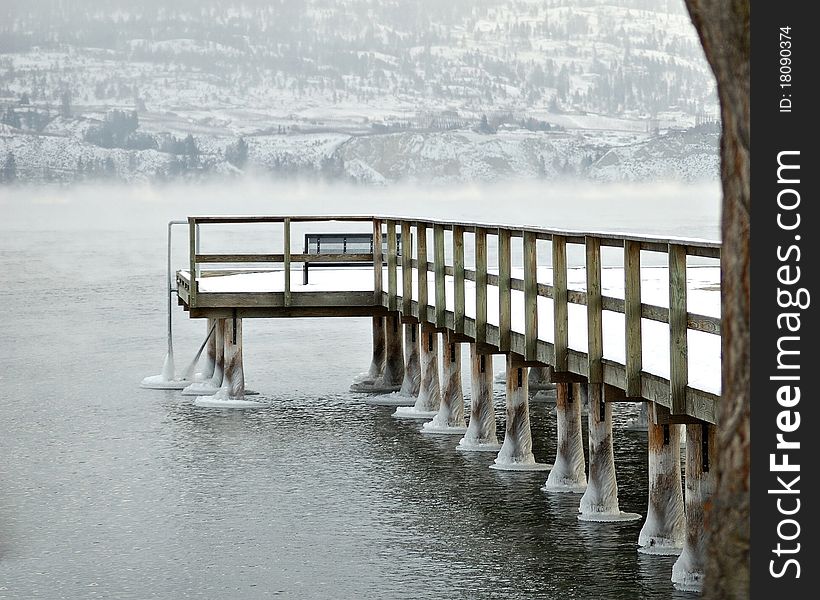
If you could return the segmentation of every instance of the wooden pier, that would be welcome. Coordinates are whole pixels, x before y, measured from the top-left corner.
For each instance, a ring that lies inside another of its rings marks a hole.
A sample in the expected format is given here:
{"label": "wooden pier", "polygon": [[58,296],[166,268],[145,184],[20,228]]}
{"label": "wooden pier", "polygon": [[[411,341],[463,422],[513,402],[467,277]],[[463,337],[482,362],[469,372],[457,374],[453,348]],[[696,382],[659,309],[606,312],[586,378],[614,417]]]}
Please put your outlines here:
{"label": "wooden pier", "polygon": [[[698,589],[704,576],[703,510],[715,486],[710,467],[714,450],[716,406],[720,396],[720,244],[709,241],[381,216],[205,216],[188,218],[189,265],[175,274],[177,299],[191,317],[208,319],[208,361],[201,380],[182,392],[215,394],[215,400],[196,399],[203,406],[246,403],[242,359],[242,318],[372,317],[373,356],[369,371],[355,380],[350,390],[370,392],[400,391],[395,417],[428,420],[420,431],[433,435],[459,435],[458,451],[497,452],[492,468],[511,471],[552,470],[542,489],[547,493],[581,493],[578,519],[600,523],[642,519],[641,515],[620,511],[613,445],[612,408],[615,402],[645,402],[649,481],[647,515],[638,539],[639,551],[648,554],[681,554],[672,571],[673,582],[687,589]],[[556,389],[557,446],[554,465],[535,461],[529,419],[529,375],[549,379]],[[488,356],[505,354],[506,420],[503,443],[497,438]],[[469,427],[465,418],[461,370],[461,343],[470,344],[471,405]],[[212,235],[232,250],[254,240],[263,251],[206,251]],[[687,494],[684,502],[680,470],[680,440],[686,439]],[[588,411],[588,465],[586,469],[581,426],[582,402]],[[293,253],[294,233],[305,235],[304,253]],[[351,233],[321,234],[330,227]]]}
{"label": "wooden pier", "polygon": [[[720,246],[717,242],[503,226],[488,224],[363,216],[260,216],[226,217],[189,217],[190,266],[176,274],[179,301],[193,318],[242,318],[380,316],[397,313],[403,322],[430,323],[462,342],[475,342],[481,354],[512,354],[522,366],[551,366],[554,382],[605,383],[607,401],[651,401],[657,403],[668,423],[714,422],[720,381],[700,386],[690,383],[688,338],[691,331],[714,335],[717,353],[708,359],[719,363],[720,318],[687,310],[687,257],[720,259]],[[317,255],[291,252],[291,230],[297,225],[331,223],[367,227],[377,242],[369,253]],[[221,226],[276,224],[283,229],[271,253],[204,253],[199,250],[209,230]],[[641,252],[665,254],[668,273],[668,306],[645,303],[641,297]],[[654,373],[644,369],[647,352],[658,353],[657,347],[646,350],[642,332],[651,322],[668,325],[669,366]],[[324,264],[359,262],[372,268],[345,272],[346,285],[321,285],[324,271],[316,271],[313,285],[299,285],[301,263]],[[621,298],[602,294],[602,248],[618,248],[622,253],[623,293]],[[620,360],[606,357],[603,320],[608,313],[622,316],[624,346]],[[569,288],[567,253],[574,245],[583,251],[584,290]],[[570,344],[570,314],[574,306],[585,307],[586,343]],[[545,270],[538,267],[538,249],[551,258],[551,282],[543,282]],[[520,238],[524,255],[520,264],[513,264],[511,246]],[[397,235],[412,241],[406,253],[398,254]],[[259,273],[270,273],[270,283],[260,285]],[[495,250],[496,265],[487,260],[490,246]],[[468,249],[473,268],[464,265]],[[465,236],[473,243],[465,248]]]}

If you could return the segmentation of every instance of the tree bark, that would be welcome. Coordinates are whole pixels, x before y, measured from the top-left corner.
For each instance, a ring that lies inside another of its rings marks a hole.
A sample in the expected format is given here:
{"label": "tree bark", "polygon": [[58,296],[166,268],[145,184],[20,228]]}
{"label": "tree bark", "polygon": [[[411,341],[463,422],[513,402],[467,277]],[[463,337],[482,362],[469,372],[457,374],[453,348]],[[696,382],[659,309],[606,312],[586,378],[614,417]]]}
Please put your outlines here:
{"label": "tree bark", "polygon": [[716,77],[723,125],[721,143],[721,173],[723,192],[722,223],[722,395],[719,412],[716,457],[716,490],[706,516],[708,548],[704,593],[707,599],[749,598],[750,485],[750,215],[750,0],[685,0],[708,60]]}

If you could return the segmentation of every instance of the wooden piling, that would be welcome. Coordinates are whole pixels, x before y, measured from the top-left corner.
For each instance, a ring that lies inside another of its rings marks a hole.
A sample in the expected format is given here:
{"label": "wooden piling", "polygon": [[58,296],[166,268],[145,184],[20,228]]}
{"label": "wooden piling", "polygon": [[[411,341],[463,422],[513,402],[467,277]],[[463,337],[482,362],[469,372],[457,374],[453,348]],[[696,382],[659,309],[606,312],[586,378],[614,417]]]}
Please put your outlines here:
{"label": "wooden piling", "polygon": [[639,551],[646,554],[675,555],[680,553],[683,546],[685,530],[684,503],[681,479],[680,456],[680,424],[658,424],[659,420],[656,414],[660,407],[653,402],[648,402],[648,465],[649,483],[647,516],[638,538]]}
{"label": "wooden piling", "polygon": [[512,354],[507,354],[506,381],[506,428],[504,441],[496,459],[490,468],[504,470],[548,470],[550,466],[541,463],[537,463],[532,451],[532,442],[528,403],[528,377],[527,368],[522,359]]}
{"label": "wooden piling", "polygon": [[212,388],[220,388],[222,384],[224,376],[224,340],[226,325],[226,319],[216,319],[216,325],[213,336],[214,342],[214,369],[211,381]]}
{"label": "wooden piling", "polygon": [[366,379],[372,382],[381,377],[384,372],[386,356],[385,316],[374,316],[372,319],[372,358]]}
{"label": "wooden piling", "polygon": [[441,394],[438,359],[438,335],[433,324],[424,322],[421,326],[421,381],[419,395],[413,408],[416,412],[425,413],[430,417],[437,413],[441,402]]}
{"label": "wooden piling", "polygon": [[461,435],[466,432],[466,424],[464,416],[464,400],[462,388],[461,367],[461,345],[451,335],[443,336],[444,345],[443,352],[443,379],[441,400],[438,412],[429,423],[424,424],[423,432],[428,433],[455,434]]}
{"label": "wooden piling", "polygon": [[206,346],[205,353],[205,361],[202,369],[197,375],[198,381],[212,380],[215,369],[217,351],[216,348],[216,333],[217,319],[208,317],[206,325],[209,335]]}
{"label": "wooden piling", "polygon": [[557,434],[556,459],[543,489],[547,491],[580,493],[586,490],[587,484],[583,443],[581,417],[582,411],[581,384],[559,383],[556,386],[556,412]]}
{"label": "wooden piling", "polygon": [[383,391],[390,389],[398,390],[401,387],[404,375],[403,336],[399,312],[393,312],[384,318],[385,330],[385,351],[384,368],[378,387]]}
{"label": "wooden piling", "polygon": [[602,383],[590,383],[581,387],[586,389],[588,401],[589,463],[589,473],[587,489],[581,499],[578,520],[605,522],[609,521],[638,520],[640,515],[619,511],[618,492],[614,457],[612,433],[612,415],[611,404],[604,402]]}
{"label": "wooden piling", "polygon": [[469,426],[464,436],[459,443],[458,449],[468,451],[498,451],[501,446],[497,438],[497,429],[492,390],[493,390],[492,355],[478,354],[476,343],[470,343],[471,373],[471,406]]}
{"label": "wooden piling", "polygon": [[408,322],[404,324],[404,356],[405,360],[404,375],[400,392],[401,395],[411,397],[417,397],[419,393],[421,378],[421,371],[418,333],[419,327],[418,323],[412,322]]}
{"label": "wooden piling", "polygon": [[240,399],[244,397],[245,390],[242,345],[242,319],[235,317],[225,319],[224,346],[224,374],[221,388],[218,393],[222,396],[231,399]]}
{"label": "wooden piling", "polygon": [[685,501],[686,505],[686,529],[683,550],[672,569],[672,580],[677,588],[692,591],[698,591],[702,589],[706,559],[705,508],[710,501],[715,490],[716,479],[713,467],[716,457],[713,456],[716,442],[716,428],[712,425],[698,423],[686,425]]}

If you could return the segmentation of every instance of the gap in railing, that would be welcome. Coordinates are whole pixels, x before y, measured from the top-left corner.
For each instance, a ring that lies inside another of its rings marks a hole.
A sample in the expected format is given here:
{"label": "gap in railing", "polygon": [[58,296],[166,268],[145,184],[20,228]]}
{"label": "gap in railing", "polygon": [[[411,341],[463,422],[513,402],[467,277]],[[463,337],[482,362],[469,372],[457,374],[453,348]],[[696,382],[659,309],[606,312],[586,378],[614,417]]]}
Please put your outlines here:
{"label": "gap in railing", "polygon": [[668,255],[665,253],[642,250],[640,254],[641,268],[641,303],[648,304],[665,308],[669,308],[669,296],[668,287],[669,283],[668,270]]}

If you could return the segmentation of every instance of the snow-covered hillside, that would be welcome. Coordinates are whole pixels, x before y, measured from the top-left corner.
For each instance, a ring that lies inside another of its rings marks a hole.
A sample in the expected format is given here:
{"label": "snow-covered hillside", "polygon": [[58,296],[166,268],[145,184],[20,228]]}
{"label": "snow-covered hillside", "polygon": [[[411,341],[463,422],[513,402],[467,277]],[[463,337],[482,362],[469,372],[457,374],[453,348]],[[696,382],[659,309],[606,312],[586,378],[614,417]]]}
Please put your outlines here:
{"label": "snow-covered hillside", "polygon": [[[142,1],[109,0],[104,10],[93,0],[41,4],[15,1],[0,11],[0,161],[13,162],[16,180],[68,180],[113,175],[126,180],[260,169],[286,174],[330,176],[380,183],[404,179],[461,180],[577,175],[608,180],[663,176],[686,180],[716,175],[715,145],[679,131],[717,119],[714,84],[692,26],[680,0],[392,0],[384,3],[365,0],[208,0]],[[133,110],[135,126],[119,127]]]}

